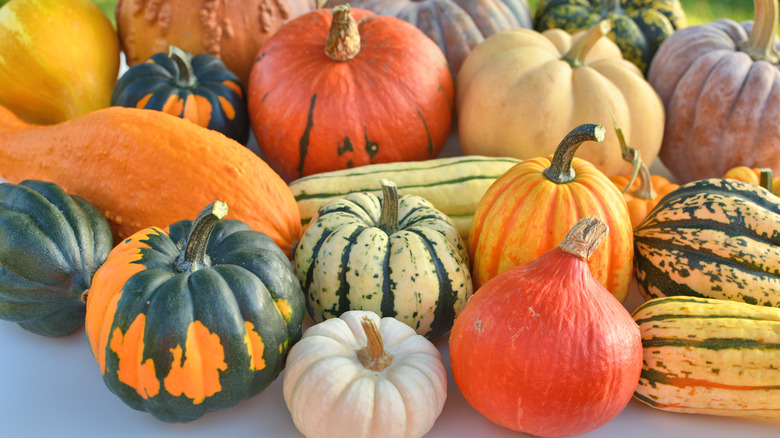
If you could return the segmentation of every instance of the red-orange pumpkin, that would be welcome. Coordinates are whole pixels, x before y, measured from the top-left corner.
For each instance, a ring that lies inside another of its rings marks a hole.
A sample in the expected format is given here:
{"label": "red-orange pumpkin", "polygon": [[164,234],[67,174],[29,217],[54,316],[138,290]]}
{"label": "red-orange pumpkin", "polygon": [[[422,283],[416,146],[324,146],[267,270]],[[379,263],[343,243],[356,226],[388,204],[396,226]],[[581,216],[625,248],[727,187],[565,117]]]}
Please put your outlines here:
{"label": "red-orange pumpkin", "polygon": [[248,87],[250,120],[258,144],[267,162],[287,181],[311,174],[376,163],[430,159],[437,156],[449,135],[453,112],[454,84],[443,54],[437,45],[414,26],[395,17],[380,16],[344,5],[330,10],[316,10],[288,23],[265,43],[252,69]]}

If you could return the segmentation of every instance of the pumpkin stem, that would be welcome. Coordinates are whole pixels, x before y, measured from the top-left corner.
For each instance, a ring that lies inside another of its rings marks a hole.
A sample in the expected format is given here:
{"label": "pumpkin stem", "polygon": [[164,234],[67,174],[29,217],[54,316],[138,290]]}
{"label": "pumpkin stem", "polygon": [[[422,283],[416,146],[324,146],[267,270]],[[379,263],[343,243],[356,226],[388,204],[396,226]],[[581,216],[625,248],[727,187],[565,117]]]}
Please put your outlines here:
{"label": "pumpkin stem", "polygon": [[633,184],[643,165],[640,151],[634,148],[628,146],[622,131],[615,117],[611,110],[609,111],[613,121],[613,126],[615,130],[621,150],[621,154],[624,161],[632,163],[633,169],[631,177],[622,192],[624,194],[628,191]]}
{"label": "pumpkin stem", "polygon": [[585,59],[590,51],[595,45],[599,39],[605,36],[611,31],[612,27],[610,21],[606,19],[588,29],[585,34],[576,41],[562,59],[569,63],[574,69],[585,65]]}
{"label": "pumpkin stem", "polygon": [[587,261],[603,240],[608,234],[609,229],[607,225],[597,217],[593,216],[581,219],[575,223],[567,233],[563,241],[559,244],[559,248],[566,253],[573,255],[585,261]]}
{"label": "pumpkin stem", "polygon": [[395,232],[398,226],[398,215],[399,201],[396,184],[393,182],[385,179],[381,179],[380,184],[382,188],[383,196],[382,208],[379,220],[378,227],[386,233],[391,234]]}
{"label": "pumpkin stem", "polygon": [[175,263],[175,268],[180,272],[193,272],[199,269],[210,266],[210,261],[206,252],[206,248],[211,234],[216,224],[227,214],[228,208],[227,204],[221,201],[214,201],[201,211],[195,220],[190,231],[185,250],[179,256]]}
{"label": "pumpkin stem", "polygon": [[572,166],[574,155],[581,144],[586,141],[593,141],[600,142],[604,140],[605,136],[605,129],[602,125],[594,124],[584,124],[575,128],[565,136],[556,149],[551,162],[551,166],[544,170],[544,175],[550,180],[558,184],[564,184],[575,180],[576,174]]}
{"label": "pumpkin stem", "polygon": [[752,30],[749,39],[739,44],[739,50],[747,54],[755,61],[763,60],[775,64],[780,63],[780,53],[775,46],[775,37],[778,27],[778,0],[754,0],[754,21]]}
{"label": "pumpkin stem", "polygon": [[366,347],[356,351],[359,360],[365,368],[375,371],[381,371],[392,363],[393,356],[384,350],[383,341],[376,324],[372,319],[367,316],[362,316],[360,321],[367,339],[367,343]]}
{"label": "pumpkin stem", "polygon": [[332,10],[333,18],[325,46],[325,54],[332,60],[341,62],[350,60],[359,54],[361,47],[361,40],[358,28],[357,23],[351,15],[349,4],[336,6]]}
{"label": "pumpkin stem", "polygon": [[197,84],[197,80],[196,76],[193,72],[192,63],[192,57],[188,52],[171,45],[169,48],[168,57],[176,63],[178,72],[175,81],[177,88],[194,88]]}
{"label": "pumpkin stem", "polygon": [[759,185],[767,190],[774,195],[773,184],[773,176],[772,169],[766,168],[760,168],[759,171]]}

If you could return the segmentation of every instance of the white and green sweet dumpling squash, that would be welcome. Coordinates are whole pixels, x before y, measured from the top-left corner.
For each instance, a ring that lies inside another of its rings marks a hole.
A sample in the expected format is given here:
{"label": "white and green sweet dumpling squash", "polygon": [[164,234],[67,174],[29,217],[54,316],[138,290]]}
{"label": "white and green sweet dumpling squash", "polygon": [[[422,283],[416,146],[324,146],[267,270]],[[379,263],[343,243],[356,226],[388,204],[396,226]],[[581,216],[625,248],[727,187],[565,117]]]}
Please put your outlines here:
{"label": "white and green sweet dumpling squash", "polygon": [[450,330],[456,316],[473,292],[467,249],[452,221],[423,198],[411,194],[398,197],[396,185],[391,181],[381,180],[383,195],[379,197],[370,193],[353,193],[322,206],[299,241],[294,253],[296,272],[306,296],[307,311],[315,322],[339,316],[349,310],[367,310],[399,319],[429,339],[436,339]]}

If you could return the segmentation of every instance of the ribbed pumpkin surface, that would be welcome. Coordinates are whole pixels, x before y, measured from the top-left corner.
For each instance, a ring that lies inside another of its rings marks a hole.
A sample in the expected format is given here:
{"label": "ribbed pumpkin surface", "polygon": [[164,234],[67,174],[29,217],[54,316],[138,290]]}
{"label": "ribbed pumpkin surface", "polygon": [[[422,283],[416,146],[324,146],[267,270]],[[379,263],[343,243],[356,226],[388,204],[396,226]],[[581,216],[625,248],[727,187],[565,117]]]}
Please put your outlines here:
{"label": "ribbed pumpkin surface", "polygon": [[656,408],[669,411],[745,417],[780,418],[780,370],[777,366],[780,361],[780,309],[721,300],[686,297],[668,297],[649,300],[632,314],[640,329],[644,352],[643,368],[635,394],[636,399]]}
{"label": "ribbed pumpkin surface", "polygon": [[770,306],[780,306],[780,199],[759,186],[729,179],[714,178],[687,183],[664,197],[646,219],[634,229],[635,245],[635,271],[640,291],[648,298],[681,295],[731,300]]}

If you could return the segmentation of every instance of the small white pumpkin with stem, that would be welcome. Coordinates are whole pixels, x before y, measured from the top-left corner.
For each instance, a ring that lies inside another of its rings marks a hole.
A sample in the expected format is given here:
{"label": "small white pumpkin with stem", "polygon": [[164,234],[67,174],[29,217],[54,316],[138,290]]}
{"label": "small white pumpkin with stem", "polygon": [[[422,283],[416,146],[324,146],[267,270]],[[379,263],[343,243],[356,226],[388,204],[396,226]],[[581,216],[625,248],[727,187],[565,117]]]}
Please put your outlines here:
{"label": "small white pumpkin with stem", "polygon": [[317,324],[306,330],[301,340],[293,346],[288,355],[283,381],[283,395],[297,429],[308,438],[340,437],[405,438],[421,437],[430,430],[443,409],[447,394],[447,377],[440,353],[434,345],[403,322],[391,317],[380,318],[375,312],[352,310]]}

